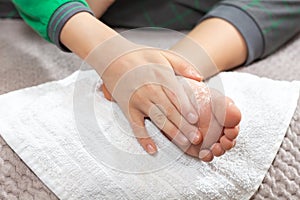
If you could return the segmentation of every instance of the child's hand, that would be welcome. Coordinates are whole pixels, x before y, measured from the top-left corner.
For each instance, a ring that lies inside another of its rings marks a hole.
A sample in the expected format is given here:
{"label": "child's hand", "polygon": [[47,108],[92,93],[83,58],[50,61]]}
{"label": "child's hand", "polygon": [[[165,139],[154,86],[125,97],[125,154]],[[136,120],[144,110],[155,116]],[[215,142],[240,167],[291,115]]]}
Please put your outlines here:
{"label": "child's hand", "polygon": [[178,74],[189,74],[188,77],[194,77],[200,81],[201,77],[192,74],[188,68],[193,69],[192,65],[177,60],[169,54],[157,49],[140,46],[130,42],[102,23],[97,20],[88,13],[78,13],[69,20],[64,27],[61,34],[61,40],[64,45],[78,55],[94,68],[102,78],[109,91],[124,113],[131,125],[142,146],[150,153],[156,153],[156,146],[151,138],[149,138],[144,125],[144,117],[150,117],[154,123],[177,143],[183,146],[188,146],[192,140],[195,143],[200,143],[202,138],[197,128],[193,126],[198,120],[197,113],[190,102],[185,92],[175,76],[173,67]]}
{"label": "child's hand", "polygon": [[[188,78],[178,77],[178,79],[186,92],[197,111],[200,119],[197,124],[202,137],[204,138],[203,142],[199,144],[191,144],[188,148],[182,149],[186,153],[192,156],[198,157],[202,160],[208,162],[212,160],[214,156],[220,156],[235,146],[235,140],[239,132],[239,127],[238,125],[241,119],[241,114],[239,110],[231,99],[223,95],[218,91],[207,86],[202,82],[198,82]],[[104,85],[102,85],[102,91],[105,97],[109,100],[113,100],[111,95]],[[167,135],[171,140],[171,137]]]}
{"label": "child's hand", "polygon": [[155,153],[157,150],[155,143],[149,136],[145,128],[144,122],[144,118],[148,117],[176,144],[184,150],[191,144],[198,144],[202,141],[202,137],[197,127],[193,125],[198,122],[198,116],[196,111],[189,100],[182,86],[177,79],[174,72],[198,80],[202,80],[195,70],[193,72],[193,67],[180,58],[170,53],[155,49],[142,49],[124,55],[113,62],[103,73],[102,78],[109,92],[120,107],[127,118],[139,142],[146,151],[151,154]]}

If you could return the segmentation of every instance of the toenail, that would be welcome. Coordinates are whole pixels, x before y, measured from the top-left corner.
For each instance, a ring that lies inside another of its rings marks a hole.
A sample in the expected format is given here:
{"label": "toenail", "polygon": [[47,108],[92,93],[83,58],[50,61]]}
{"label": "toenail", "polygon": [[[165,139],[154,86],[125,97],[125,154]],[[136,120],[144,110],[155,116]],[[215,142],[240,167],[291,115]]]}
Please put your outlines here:
{"label": "toenail", "polygon": [[198,133],[196,132],[190,132],[188,135],[190,139],[191,142],[196,143],[199,141],[200,137]]}
{"label": "toenail", "polygon": [[154,154],[156,151],[154,147],[152,146],[154,145],[148,144],[147,143],[146,149],[147,147],[147,152],[150,154]]}
{"label": "toenail", "polygon": [[235,141],[234,139],[232,148],[236,146],[236,139]]}
{"label": "toenail", "polygon": [[188,68],[187,71],[188,74],[192,76],[194,76],[200,80],[200,81],[204,79],[203,76],[200,75],[196,70],[192,68]]}
{"label": "toenail", "polygon": [[229,102],[228,106],[230,107],[234,107],[234,108],[238,109],[234,102]]}
{"label": "toenail", "polygon": [[210,150],[204,149],[206,150],[201,150],[199,153],[199,158],[202,159],[203,159],[210,154]]}

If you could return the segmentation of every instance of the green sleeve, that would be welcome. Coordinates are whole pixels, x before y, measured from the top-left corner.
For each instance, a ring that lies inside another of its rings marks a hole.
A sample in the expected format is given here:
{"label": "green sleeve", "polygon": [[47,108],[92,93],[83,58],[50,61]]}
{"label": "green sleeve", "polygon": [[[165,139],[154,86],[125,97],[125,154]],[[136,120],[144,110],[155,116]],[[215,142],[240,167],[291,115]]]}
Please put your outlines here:
{"label": "green sleeve", "polygon": [[[81,11],[86,11],[90,12],[87,2],[84,0],[13,0],[13,4],[14,3],[19,13],[26,23],[31,27],[42,37],[50,42],[57,43],[56,39],[57,33],[53,34],[51,38],[52,32],[57,30],[60,31],[62,25],[67,21],[66,17],[70,18],[73,13],[73,15]],[[50,31],[49,30],[50,25],[52,30]],[[61,21],[65,22],[62,24]]]}

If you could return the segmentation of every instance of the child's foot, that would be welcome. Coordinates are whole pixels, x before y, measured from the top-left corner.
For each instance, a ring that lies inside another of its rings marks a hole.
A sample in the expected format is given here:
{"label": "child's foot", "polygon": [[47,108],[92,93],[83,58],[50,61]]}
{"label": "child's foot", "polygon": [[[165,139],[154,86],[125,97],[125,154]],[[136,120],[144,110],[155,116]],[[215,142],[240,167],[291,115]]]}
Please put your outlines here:
{"label": "child's foot", "polygon": [[183,83],[187,91],[191,90],[193,94],[189,95],[194,97],[194,102],[198,106],[197,111],[198,109],[199,118],[198,127],[204,138],[203,142],[198,145],[191,145],[186,152],[188,154],[193,156],[198,157],[202,160],[208,162],[212,160],[215,156],[219,156],[223,155],[226,151],[231,149],[235,144],[235,140],[238,135],[239,129],[239,123],[241,119],[241,114],[239,109],[238,109],[230,98],[226,97],[216,90],[210,89],[202,82],[195,81],[191,79],[183,78],[184,83]]}

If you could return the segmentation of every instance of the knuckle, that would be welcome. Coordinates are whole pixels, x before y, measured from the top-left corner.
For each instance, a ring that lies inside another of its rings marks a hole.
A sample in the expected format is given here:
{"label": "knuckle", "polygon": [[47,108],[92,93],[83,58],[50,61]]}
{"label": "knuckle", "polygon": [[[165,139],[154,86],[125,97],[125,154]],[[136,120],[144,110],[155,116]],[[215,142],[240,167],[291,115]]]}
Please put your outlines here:
{"label": "knuckle", "polygon": [[147,84],[144,86],[146,90],[149,94],[152,94],[157,95],[158,93],[158,89],[156,85],[152,84]]}
{"label": "knuckle", "polygon": [[154,89],[152,84],[144,84],[142,85],[138,88],[136,89],[139,93],[143,95],[143,96],[151,94],[152,95],[156,92],[155,89]]}

